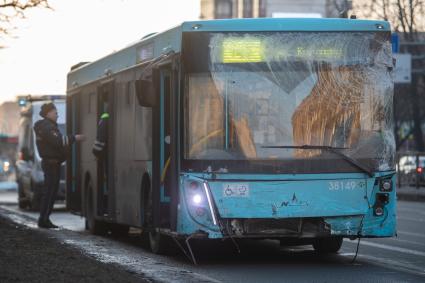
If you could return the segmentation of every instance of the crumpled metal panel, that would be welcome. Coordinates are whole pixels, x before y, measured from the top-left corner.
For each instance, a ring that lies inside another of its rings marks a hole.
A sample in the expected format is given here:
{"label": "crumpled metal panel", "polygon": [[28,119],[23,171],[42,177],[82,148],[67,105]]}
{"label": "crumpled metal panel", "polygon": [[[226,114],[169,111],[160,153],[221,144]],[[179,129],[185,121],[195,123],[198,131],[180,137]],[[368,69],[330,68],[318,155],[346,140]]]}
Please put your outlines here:
{"label": "crumpled metal panel", "polygon": [[367,179],[357,179],[327,180],[275,181],[256,181],[244,182],[210,181],[209,184],[220,218],[280,218],[303,217],[319,217],[353,215],[361,215],[366,214],[369,208],[367,198],[368,193],[367,186]]}

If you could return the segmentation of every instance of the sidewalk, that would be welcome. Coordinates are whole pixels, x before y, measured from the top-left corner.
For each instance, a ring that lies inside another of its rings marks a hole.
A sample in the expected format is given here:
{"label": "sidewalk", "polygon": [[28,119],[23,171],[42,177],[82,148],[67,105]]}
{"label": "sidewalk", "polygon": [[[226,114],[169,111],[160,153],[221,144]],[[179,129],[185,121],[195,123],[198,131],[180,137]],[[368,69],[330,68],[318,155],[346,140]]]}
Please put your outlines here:
{"label": "sidewalk", "polygon": [[402,187],[397,188],[397,199],[399,200],[412,201],[425,202],[425,187],[419,187],[419,190],[415,187],[406,186],[402,186]]}
{"label": "sidewalk", "polygon": [[2,215],[3,211],[0,210],[0,234],[2,237],[0,243],[0,282],[68,282],[72,283],[77,282],[138,282],[142,283],[151,281],[146,279],[142,276],[128,271],[112,263],[103,263],[90,256],[83,253],[79,250],[59,241],[53,237],[49,236],[47,230],[32,229],[10,221],[10,220]]}

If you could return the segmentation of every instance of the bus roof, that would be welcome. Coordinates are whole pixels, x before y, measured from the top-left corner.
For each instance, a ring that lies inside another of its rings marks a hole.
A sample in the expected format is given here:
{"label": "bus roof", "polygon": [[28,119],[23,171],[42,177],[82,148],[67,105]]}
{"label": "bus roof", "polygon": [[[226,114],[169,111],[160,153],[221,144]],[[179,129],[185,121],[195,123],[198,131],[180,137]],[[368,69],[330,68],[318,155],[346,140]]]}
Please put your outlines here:
{"label": "bus roof", "polygon": [[252,31],[368,31],[385,30],[389,31],[390,27],[389,23],[385,21],[348,19],[342,18],[251,18],[249,19],[225,19],[219,20],[197,21],[185,22],[182,24],[183,32],[196,31]]}
{"label": "bus roof", "polygon": [[130,68],[145,61],[148,61],[172,50],[177,53],[181,50],[181,36],[182,32],[236,32],[244,31],[248,32],[271,31],[316,31],[320,32],[329,31],[390,31],[390,24],[386,21],[331,18],[251,18],[249,19],[229,19],[183,22],[182,24],[163,32],[149,35],[130,45],[118,51],[108,55],[91,63],[83,64],[73,69],[68,73],[67,88],[68,92],[81,86],[99,79],[106,78],[111,74]]}

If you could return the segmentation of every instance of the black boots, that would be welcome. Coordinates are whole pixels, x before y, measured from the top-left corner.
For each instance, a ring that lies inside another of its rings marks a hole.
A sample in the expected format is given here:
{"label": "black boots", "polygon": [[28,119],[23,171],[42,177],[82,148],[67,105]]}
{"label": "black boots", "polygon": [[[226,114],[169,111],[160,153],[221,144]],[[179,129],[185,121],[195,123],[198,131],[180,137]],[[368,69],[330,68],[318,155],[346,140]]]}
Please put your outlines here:
{"label": "black boots", "polygon": [[50,220],[51,219],[46,219],[48,220],[44,221],[41,219],[39,219],[38,222],[38,227],[41,228],[51,229],[52,228],[58,228],[58,226],[53,224]]}

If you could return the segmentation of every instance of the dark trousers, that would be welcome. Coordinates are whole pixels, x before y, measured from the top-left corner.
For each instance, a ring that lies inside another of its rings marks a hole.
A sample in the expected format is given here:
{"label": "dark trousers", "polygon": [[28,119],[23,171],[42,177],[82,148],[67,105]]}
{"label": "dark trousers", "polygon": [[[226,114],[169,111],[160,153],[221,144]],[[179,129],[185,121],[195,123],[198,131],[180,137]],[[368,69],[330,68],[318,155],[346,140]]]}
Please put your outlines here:
{"label": "dark trousers", "polygon": [[54,204],[56,197],[57,192],[59,188],[60,178],[60,169],[61,163],[57,160],[42,160],[42,167],[44,174],[44,187],[41,193],[41,197],[40,214],[39,221],[47,221],[53,209]]}
{"label": "dark trousers", "polygon": [[107,158],[104,153],[102,156],[98,157],[97,161],[98,187],[98,213],[99,215],[103,215],[108,212],[108,169]]}

